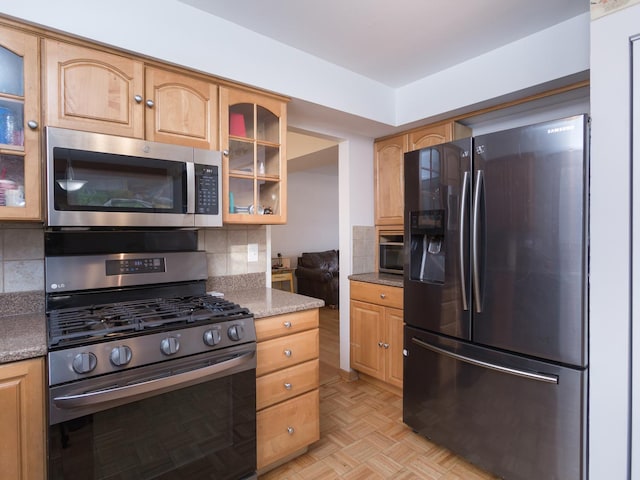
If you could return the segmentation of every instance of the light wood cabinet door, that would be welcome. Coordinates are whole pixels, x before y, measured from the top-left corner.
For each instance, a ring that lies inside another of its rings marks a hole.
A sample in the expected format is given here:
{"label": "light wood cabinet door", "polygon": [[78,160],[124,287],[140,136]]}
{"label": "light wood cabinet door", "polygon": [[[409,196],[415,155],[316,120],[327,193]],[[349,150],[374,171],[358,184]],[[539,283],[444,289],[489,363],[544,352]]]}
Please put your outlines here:
{"label": "light wood cabinet door", "polygon": [[350,350],[351,368],[384,381],[384,356],[382,352],[383,339],[385,334],[384,325],[384,307],[359,301],[354,300],[350,301]]}
{"label": "light wood cabinet door", "polygon": [[0,424],[2,431],[2,446],[0,450],[0,477],[4,479],[21,480],[42,480],[45,476],[45,456],[44,393],[43,389],[44,381],[43,359],[33,359],[18,362],[0,365]]}
{"label": "light wood cabinet door", "polygon": [[285,224],[287,219],[286,111],[286,101],[277,98],[233,88],[220,87],[220,116],[221,148],[225,154],[223,158],[223,190],[226,194],[223,200],[223,223],[256,224]]}
{"label": "light wood cabinet door", "polygon": [[385,308],[385,321],[386,333],[385,338],[388,345],[385,354],[385,381],[399,388],[403,387],[403,353],[404,329],[403,310],[392,308]]}
{"label": "light wood cabinet door", "polygon": [[374,172],[374,191],[375,225],[402,225],[404,213],[404,154],[407,150],[407,135],[401,135],[375,143]]}
{"label": "light wood cabinet door", "polygon": [[320,439],[319,402],[319,391],[316,389],[303,395],[273,406],[258,412],[256,421],[257,425],[257,467],[259,471],[265,467],[301,449]]}
{"label": "light wood cabinet door", "polygon": [[408,151],[411,151],[432,146],[439,144],[444,143],[453,139],[451,127],[451,124],[440,124],[442,125],[430,126],[408,133]]}
{"label": "light wood cabinet door", "polygon": [[143,63],[126,57],[49,39],[44,40],[45,83],[45,117],[47,125],[143,139],[144,131],[144,78]]}
{"label": "light wood cabinet door", "polygon": [[145,70],[145,136],[148,140],[195,147],[205,149],[217,149],[217,85],[207,81],[187,75],[148,66]]}
{"label": "light wood cabinet door", "polygon": [[41,180],[40,125],[40,75],[37,37],[8,27],[0,27],[0,169],[2,173],[0,183],[0,220],[42,220],[41,195]]}

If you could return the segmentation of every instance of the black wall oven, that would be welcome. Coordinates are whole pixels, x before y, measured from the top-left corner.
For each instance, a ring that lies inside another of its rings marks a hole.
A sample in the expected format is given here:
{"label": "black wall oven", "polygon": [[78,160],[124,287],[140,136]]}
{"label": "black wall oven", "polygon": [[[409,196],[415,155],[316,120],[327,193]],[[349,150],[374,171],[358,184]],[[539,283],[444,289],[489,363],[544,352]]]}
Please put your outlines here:
{"label": "black wall oven", "polygon": [[[48,480],[256,479],[256,340],[253,316],[247,309],[206,293],[206,258],[204,252],[192,250],[198,242],[196,231],[102,232],[53,231],[45,233],[45,268],[48,333]],[[97,253],[106,246],[121,253]]]}

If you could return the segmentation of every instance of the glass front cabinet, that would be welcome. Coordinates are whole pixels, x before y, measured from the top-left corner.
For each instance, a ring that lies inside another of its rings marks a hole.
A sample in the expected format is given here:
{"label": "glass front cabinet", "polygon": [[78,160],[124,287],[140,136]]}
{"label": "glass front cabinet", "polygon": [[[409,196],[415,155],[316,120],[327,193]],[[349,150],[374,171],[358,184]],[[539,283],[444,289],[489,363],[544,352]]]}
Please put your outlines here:
{"label": "glass front cabinet", "polygon": [[39,120],[39,85],[38,38],[11,28],[0,26],[0,220],[41,220],[41,182]]}
{"label": "glass front cabinet", "polygon": [[221,133],[221,145],[224,153],[223,218],[224,223],[261,224],[286,224],[286,163],[285,146],[286,124],[286,104],[285,100],[221,86],[220,91]]}

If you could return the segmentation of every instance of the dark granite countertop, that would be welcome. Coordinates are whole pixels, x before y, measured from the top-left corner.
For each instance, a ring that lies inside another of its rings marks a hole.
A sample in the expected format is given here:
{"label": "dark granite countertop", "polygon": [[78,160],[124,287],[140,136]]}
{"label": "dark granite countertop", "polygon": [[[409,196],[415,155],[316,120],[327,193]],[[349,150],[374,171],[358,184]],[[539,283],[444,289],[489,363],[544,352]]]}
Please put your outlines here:
{"label": "dark granite countertop", "polygon": [[322,307],[324,306],[324,301],[319,299],[270,288],[254,288],[225,292],[225,299],[229,300],[249,309],[254,315],[256,319],[282,314]]}
{"label": "dark granite countertop", "polygon": [[[4,315],[0,315],[0,363],[6,363],[47,355],[47,346],[46,317],[44,313],[13,314],[16,310],[10,302],[23,299],[15,295],[11,296],[7,295],[0,302]],[[253,313],[256,319],[276,315],[317,308],[324,306],[323,300],[270,288],[258,287],[231,291],[224,294],[226,298],[247,308]],[[29,296],[28,300],[33,301]],[[40,307],[39,303],[36,308]]]}
{"label": "dark granite countertop", "polygon": [[355,274],[348,276],[348,279],[351,280],[384,285],[398,287],[403,288],[403,276],[401,275],[385,273],[372,272],[372,273]]}
{"label": "dark granite countertop", "polygon": [[0,317],[0,363],[5,363],[33,358],[46,355],[47,350],[46,318],[43,313],[32,313],[30,314],[25,314],[6,316]]}

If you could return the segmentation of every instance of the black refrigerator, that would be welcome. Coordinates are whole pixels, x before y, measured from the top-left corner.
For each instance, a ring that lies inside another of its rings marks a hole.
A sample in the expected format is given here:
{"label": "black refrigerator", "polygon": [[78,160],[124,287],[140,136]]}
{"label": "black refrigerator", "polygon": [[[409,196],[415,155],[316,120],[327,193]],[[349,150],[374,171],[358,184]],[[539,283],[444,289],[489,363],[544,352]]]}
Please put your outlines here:
{"label": "black refrigerator", "polygon": [[404,357],[403,421],[421,434],[487,470],[507,479],[548,480],[584,479],[586,475],[586,430],[588,362],[587,336],[588,178],[588,116],[580,115],[455,141],[405,154]]}

